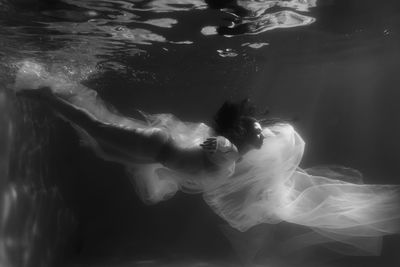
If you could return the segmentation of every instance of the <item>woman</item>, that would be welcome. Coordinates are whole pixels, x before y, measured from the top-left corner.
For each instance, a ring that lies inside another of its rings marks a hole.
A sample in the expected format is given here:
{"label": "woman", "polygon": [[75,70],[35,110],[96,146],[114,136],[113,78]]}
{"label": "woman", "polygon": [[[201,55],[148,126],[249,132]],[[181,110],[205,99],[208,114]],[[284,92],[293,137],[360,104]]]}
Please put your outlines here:
{"label": "woman", "polygon": [[126,166],[140,198],[147,203],[156,203],[172,196],[179,190],[190,193],[201,193],[210,207],[233,227],[241,231],[245,231],[255,225],[262,223],[274,224],[284,221],[312,228],[312,234],[296,238],[296,242],[309,245],[334,241],[339,241],[360,251],[375,254],[379,253],[379,242],[382,235],[400,233],[400,187],[393,185],[363,185],[358,171],[342,167],[322,167],[303,170],[298,167],[304,151],[304,141],[290,124],[272,120],[260,121],[254,118],[254,110],[246,101],[238,104],[225,103],[216,114],[214,129],[202,123],[183,122],[170,114],[149,115],[142,112],[143,120],[124,117],[105,105],[92,90],[59,76],[48,73],[41,65],[31,62],[24,62],[17,73],[15,89],[26,96],[36,97],[47,103],[76,129],[86,144],[104,159],[120,163]]}

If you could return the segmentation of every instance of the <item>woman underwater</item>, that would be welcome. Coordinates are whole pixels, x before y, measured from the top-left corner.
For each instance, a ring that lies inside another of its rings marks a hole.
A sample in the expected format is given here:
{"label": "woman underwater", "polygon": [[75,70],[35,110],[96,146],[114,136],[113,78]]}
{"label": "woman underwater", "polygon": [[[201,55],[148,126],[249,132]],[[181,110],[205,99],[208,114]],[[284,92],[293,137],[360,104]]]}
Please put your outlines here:
{"label": "woman underwater", "polygon": [[234,103],[225,103],[215,115],[213,128],[201,123],[182,122],[171,114],[143,114],[143,120],[124,117],[106,105],[97,95],[95,91],[57,75],[49,74],[41,64],[26,61],[21,64],[16,77],[15,88],[19,94],[36,98],[46,103],[77,130],[84,142],[94,150],[96,154],[106,160],[121,163],[127,168],[140,198],[146,203],[156,203],[170,198],[179,190],[189,193],[202,193],[207,204],[233,227],[243,232],[254,226],[263,223],[275,224],[283,221],[309,227],[314,235],[304,236],[303,243],[314,244],[338,241],[355,250],[370,254],[379,254],[382,235],[400,233],[400,185],[367,185],[362,183],[359,172],[346,167],[318,167],[304,170],[299,167],[305,144],[301,137],[290,124],[273,120],[257,120],[254,116],[254,110],[248,102]]}

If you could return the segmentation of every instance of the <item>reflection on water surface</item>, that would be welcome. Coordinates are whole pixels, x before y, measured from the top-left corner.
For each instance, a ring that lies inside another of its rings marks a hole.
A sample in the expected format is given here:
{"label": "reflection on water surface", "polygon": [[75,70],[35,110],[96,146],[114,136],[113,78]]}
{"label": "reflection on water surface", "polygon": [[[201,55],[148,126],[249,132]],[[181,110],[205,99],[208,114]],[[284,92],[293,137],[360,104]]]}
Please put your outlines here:
{"label": "reflection on water surface", "polygon": [[[3,4],[0,8],[0,12],[4,13],[3,24],[0,33],[4,50],[28,56],[33,56],[54,51],[69,53],[81,56],[104,57],[120,54],[132,55],[148,50],[141,45],[148,45],[159,42],[173,45],[190,44],[195,45],[200,32],[206,35],[218,33],[222,35],[231,36],[243,34],[257,34],[279,28],[288,28],[308,25],[315,21],[308,13],[310,8],[316,7],[316,0],[302,1],[298,0],[284,1],[271,0],[227,1],[177,0],[133,1],[61,0],[49,6],[41,5],[34,9],[30,6],[19,10],[15,7],[10,10],[11,3],[3,0]],[[200,29],[184,19],[186,13],[191,12],[196,16],[203,17],[208,16],[213,13],[213,9],[218,10],[218,16],[225,19],[211,25],[203,25]],[[191,32],[185,39],[168,33],[167,28],[171,33],[178,27],[187,29]],[[23,47],[15,48],[16,43],[24,43]]]}

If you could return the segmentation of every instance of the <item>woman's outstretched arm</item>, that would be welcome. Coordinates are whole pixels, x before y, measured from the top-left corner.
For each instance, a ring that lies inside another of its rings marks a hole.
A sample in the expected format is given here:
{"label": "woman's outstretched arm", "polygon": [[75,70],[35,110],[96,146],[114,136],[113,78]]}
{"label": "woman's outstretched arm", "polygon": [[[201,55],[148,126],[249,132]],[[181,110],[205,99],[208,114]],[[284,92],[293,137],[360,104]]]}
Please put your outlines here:
{"label": "woman's outstretched arm", "polygon": [[15,84],[15,88],[18,94],[37,99],[45,103],[65,120],[69,122],[80,132],[96,141],[90,144],[94,144],[98,147],[93,147],[103,155],[107,155],[108,160],[126,163],[135,161],[144,162],[150,162],[155,161],[162,148],[169,139],[168,133],[158,128],[149,127],[146,121],[133,119],[122,116],[114,109],[103,102],[95,91],[86,87],[81,84],[56,75],[52,75],[45,70],[43,66],[32,62],[24,62],[17,73]]}
{"label": "woman's outstretched arm", "polygon": [[17,74],[15,86],[17,91],[21,94],[38,99],[48,105],[62,117],[69,122],[80,132],[91,139],[91,146],[98,154],[107,160],[123,163],[123,164],[160,162],[169,168],[182,170],[188,172],[194,172],[212,167],[207,158],[205,153],[201,147],[196,147],[185,149],[178,145],[165,129],[150,127],[146,121],[133,119],[122,116],[114,109],[106,105],[100,98],[95,91],[75,82],[69,81],[64,78],[50,75],[40,64],[28,62],[23,65]]}
{"label": "woman's outstretched arm", "polygon": [[[147,127],[145,122],[135,121],[122,116],[105,106],[98,97],[85,99],[85,95],[76,95],[72,97],[53,93],[51,87],[43,87],[36,90],[23,90],[18,93],[24,96],[37,99],[51,108],[62,118],[71,124],[78,132],[85,141],[92,140],[88,142],[98,155],[108,160],[125,164],[129,164],[141,162],[155,162],[163,148],[169,140],[169,135],[163,129]],[[83,106],[83,103],[89,107]]]}

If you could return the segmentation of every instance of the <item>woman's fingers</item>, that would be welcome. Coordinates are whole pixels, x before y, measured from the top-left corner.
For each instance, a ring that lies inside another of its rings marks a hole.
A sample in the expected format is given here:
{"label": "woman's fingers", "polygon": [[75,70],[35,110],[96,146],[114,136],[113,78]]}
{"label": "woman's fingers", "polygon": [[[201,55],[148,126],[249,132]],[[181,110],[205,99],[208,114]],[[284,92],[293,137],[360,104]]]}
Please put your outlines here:
{"label": "woman's fingers", "polygon": [[205,141],[201,144],[200,145],[203,149],[208,151],[209,152],[215,152],[217,145],[216,138],[207,138],[206,141]]}
{"label": "woman's fingers", "polygon": [[208,140],[203,143],[211,145],[216,145],[216,140]]}
{"label": "woman's fingers", "polygon": [[213,138],[209,138],[203,143],[210,144],[217,144],[217,139]]}
{"label": "woman's fingers", "polygon": [[216,145],[216,140],[212,140],[208,139],[202,143],[205,145]]}
{"label": "woman's fingers", "polygon": [[215,145],[218,143],[210,141],[206,141],[202,144],[209,145]]}
{"label": "woman's fingers", "polygon": [[210,144],[200,144],[200,146],[204,147],[202,148],[211,149],[215,149],[216,147],[216,145]]}

